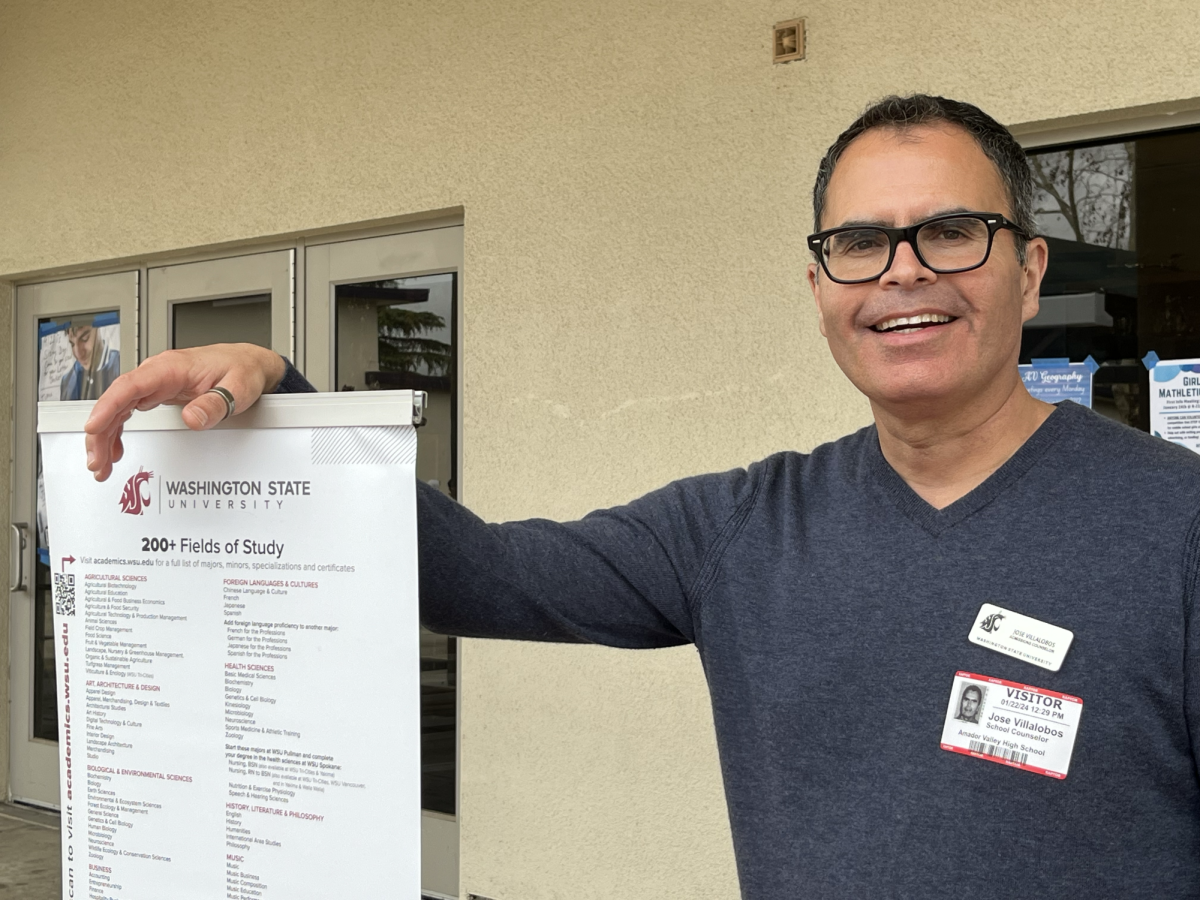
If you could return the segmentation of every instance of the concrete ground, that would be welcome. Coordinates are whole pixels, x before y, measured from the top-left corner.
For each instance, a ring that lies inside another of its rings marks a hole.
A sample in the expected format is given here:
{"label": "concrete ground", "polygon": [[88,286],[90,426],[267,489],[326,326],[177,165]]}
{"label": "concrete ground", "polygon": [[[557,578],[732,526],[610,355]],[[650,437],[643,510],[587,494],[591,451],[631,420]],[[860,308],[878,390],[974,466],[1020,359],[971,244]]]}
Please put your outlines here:
{"label": "concrete ground", "polygon": [[61,900],[60,838],[59,819],[57,815],[15,805],[0,803],[0,900]]}

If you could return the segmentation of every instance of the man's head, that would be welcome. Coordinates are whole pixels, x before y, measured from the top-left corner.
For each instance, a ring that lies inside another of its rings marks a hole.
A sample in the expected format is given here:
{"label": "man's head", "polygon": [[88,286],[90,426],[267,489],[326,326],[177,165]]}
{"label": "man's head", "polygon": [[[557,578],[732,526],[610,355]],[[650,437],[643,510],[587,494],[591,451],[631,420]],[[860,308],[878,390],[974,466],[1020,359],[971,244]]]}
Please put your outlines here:
{"label": "man's head", "polygon": [[1046,262],[1046,244],[1034,235],[1031,179],[1024,153],[1006,129],[974,106],[938,97],[891,97],[869,108],[831,147],[822,161],[814,191],[814,214],[818,230],[864,225],[905,227],[942,214],[968,212],[1000,214],[1015,226],[994,231],[988,261],[973,270],[941,275],[921,262],[910,243],[898,242],[890,267],[876,279],[860,284],[837,284],[817,263],[809,266],[809,277],[818,305],[821,328],[842,371],[875,403],[897,410],[903,407],[942,411],[980,402],[981,394],[1008,395],[1018,387],[1016,367],[1022,323],[1037,313],[1038,290]]}
{"label": "man's head", "polygon": [[982,701],[982,692],[978,687],[971,685],[966,688],[961,695],[960,702],[959,718],[961,719],[974,721],[978,714],[979,707]]}
{"label": "man's head", "polygon": [[[969,133],[983,154],[994,164],[1003,183],[1008,203],[1009,217],[1027,235],[1036,235],[1037,225],[1034,215],[1034,191],[1032,178],[1025,152],[1005,127],[974,105],[942,97],[918,94],[905,97],[891,96],[874,103],[847,128],[828,149],[820,164],[813,192],[813,211],[816,230],[821,230],[830,180],[839,160],[853,141],[868,131],[879,128],[898,130],[927,126],[956,127]],[[1026,241],[1018,240],[1015,245],[1023,256]]]}
{"label": "man's head", "polygon": [[75,358],[85,369],[91,364],[96,342],[96,332],[93,326],[89,324],[85,325],[71,326],[67,329],[67,335]]}

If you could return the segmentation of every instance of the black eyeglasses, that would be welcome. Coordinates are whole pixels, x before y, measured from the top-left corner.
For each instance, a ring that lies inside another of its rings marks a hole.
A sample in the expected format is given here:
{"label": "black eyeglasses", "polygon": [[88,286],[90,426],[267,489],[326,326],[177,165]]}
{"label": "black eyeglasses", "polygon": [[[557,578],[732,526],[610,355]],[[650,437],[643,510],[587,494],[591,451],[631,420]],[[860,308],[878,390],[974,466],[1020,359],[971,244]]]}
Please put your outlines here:
{"label": "black eyeglasses", "polygon": [[831,280],[843,284],[865,283],[879,279],[892,265],[898,244],[903,241],[908,243],[923,266],[941,275],[968,271],[983,266],[989,257],[996,231],[1007,228],[1026,240],[1032,237],[1001,214],[970,212],[942,215],[902,228],[875,226],[848,226],[822,231],[808,236],[809,246],[817,255],[822,267]]}

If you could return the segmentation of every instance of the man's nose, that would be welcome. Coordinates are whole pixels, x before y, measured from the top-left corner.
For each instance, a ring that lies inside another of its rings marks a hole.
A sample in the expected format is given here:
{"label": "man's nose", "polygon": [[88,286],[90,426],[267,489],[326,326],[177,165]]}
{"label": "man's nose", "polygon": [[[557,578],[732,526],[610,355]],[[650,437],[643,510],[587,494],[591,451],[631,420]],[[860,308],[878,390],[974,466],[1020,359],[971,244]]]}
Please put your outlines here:
{"label": "man's nose", "polygon": [[910,243],[906,241],[900,241],[897,245],[895,255],[889,268],[880,278],[880,283],[885,286],[891,285],[902,288],[910,288],[918,285],[934,283],[937,279],[937,274],[922,264]]}

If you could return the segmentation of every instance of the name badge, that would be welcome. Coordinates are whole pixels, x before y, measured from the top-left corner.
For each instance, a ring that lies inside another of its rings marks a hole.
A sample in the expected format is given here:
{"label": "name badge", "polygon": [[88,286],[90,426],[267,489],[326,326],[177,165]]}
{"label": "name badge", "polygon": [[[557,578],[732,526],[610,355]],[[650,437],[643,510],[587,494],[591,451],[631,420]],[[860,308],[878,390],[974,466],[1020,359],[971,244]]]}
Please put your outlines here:
{"label": "name badge", "polygon": [[1081,698],[1049,690],[959,670],[954,678],[941,739],[941,749],[1059,779],[1067,776],[1083,706]]}
{"label": "name badge", "polygon": [[1055,672],[1059,671],[1073,639],[1073,632],[985,602],[981,607],[969,635],[970,642]]}

